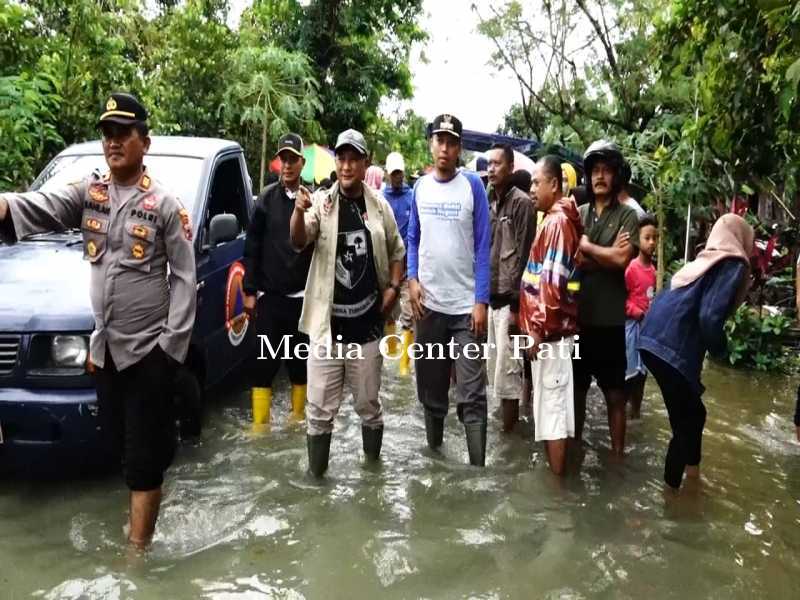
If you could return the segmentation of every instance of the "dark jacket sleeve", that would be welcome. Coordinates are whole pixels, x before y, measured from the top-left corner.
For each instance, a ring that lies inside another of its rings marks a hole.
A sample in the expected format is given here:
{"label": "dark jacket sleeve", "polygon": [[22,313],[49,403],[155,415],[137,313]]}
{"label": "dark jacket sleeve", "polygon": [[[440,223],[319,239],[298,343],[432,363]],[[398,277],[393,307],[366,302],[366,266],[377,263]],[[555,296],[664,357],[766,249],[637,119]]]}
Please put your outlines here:
{"label": "dark jacket sleeve", "polygon": [[700,305],[699,321],[701,337],[708,350],[712,355],[721,356],[725,354],[727,349],[727,340],[724,330],[724,324],[734,308],[733,304],[738,290],[747,272],[747,267],[743,261],[731,258],[723,260],[706,274]]}
{"label": "dark jacket sleeve", "polygon": [[245,269],[245,275],[243,281],[243,289],[246,295],[255,295],[258,291],[262,263],[264,239],[267,220],[267,191],[265,190],[257,199],[254,212],[247,229],[243,257]]}
{"label": "dark jacket sleeve", "polygon": [[515,313],[519,311],[519,307],[520,285],[522,276],[526,268],[531,247],[536,235],[536,216],[531,203],[527,197],[517,203],[513,217],[515,225],[515,244],[520,250],[518,254],[519,260],[514,275],[517,283],[511,297],[511,311]]}

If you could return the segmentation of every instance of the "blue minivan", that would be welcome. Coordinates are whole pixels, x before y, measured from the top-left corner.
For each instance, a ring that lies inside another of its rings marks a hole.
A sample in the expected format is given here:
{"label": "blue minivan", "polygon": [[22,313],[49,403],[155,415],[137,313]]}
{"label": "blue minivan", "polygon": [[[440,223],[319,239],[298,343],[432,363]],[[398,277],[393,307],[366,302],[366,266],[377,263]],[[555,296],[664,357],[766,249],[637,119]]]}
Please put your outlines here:
{"label": "blue minivan", "polygon": [[[104,463],[104,446],[98,426],[96,398],[92,377],[87,371],[89,339],[94,324],[89,296],[89,263],[82,260],[82,239],[78,229],[35,234],[10,245],[0,245],[0,472],[23,472],[77,467],[80,472]],[[175,388],[184,434],[199,434],[199,418],[204,391],[244,362],[252,348],[254,332],[243,309],[244,239],[253,204],[251,185],[242,149],[237,143],[218,139],[154,136],[145,163],[149,173],[177,195],[192,216],[197,273],[197,315],[186,365],[177,375]],[[106,169],[100,141],[73,145],[55,157],[31,186],[31,190],[54,188]]]}

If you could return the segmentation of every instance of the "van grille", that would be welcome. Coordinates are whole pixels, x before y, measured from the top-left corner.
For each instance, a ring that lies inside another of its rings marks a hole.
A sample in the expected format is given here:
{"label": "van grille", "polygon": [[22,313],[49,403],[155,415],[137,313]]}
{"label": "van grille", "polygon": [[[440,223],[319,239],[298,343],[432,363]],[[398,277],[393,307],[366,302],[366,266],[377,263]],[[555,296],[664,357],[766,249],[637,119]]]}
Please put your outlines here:
{"label": "van grille", "polygon": [[20,336],[14,335],[0,334],[0,376],[5,376],[10,375],[17,363],[17,358],[20,345]]}

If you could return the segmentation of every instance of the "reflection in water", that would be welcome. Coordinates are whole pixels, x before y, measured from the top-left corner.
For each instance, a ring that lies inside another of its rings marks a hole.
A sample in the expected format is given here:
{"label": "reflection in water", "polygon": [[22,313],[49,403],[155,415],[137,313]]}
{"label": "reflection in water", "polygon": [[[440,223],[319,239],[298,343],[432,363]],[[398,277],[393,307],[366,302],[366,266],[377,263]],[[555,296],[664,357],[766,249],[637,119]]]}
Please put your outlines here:
{"label": "reflection in water", "polygon": [[621,465],[610,456],[604,404],[598,393],[591,396],[585,448],[577,460],[580,470],[562,482],[551,476],[526,426],[513,435],[500,435],[497,422],[490,427],[487,470],[467,467],[463,430],[452,415],[448,420],[443,456],[425,450],[424,424],[410,381],[397,379],[394,362],[387,364],[383,393],[387,415],[382,464],[371,467],[362,461],[359,423],[349,405],[336,423],[329,476],[322,484],[307,479],[304,432],[297,426],[287,426],[287,389],[277,389],[271,433],[251,434],[247,394],[231,386],[221,394],[201,443],[183,448],[167,479],[161,517],[152,549],[143,557],[130,556],[122,542],[127,492],[119,479],[55,484],[12,482],[0,483],[0,584],[2,597],[76,598],[525,598],[800,597],[800,446],[792,442],[791,381],[709,366],[706,372],[708,420],[701,480],[687,482],[679,495],[665,490],[662,481],[663,458],[669,435],[666,414],[655,386],[649,387],[641,421],[630,423],[628,456]]}

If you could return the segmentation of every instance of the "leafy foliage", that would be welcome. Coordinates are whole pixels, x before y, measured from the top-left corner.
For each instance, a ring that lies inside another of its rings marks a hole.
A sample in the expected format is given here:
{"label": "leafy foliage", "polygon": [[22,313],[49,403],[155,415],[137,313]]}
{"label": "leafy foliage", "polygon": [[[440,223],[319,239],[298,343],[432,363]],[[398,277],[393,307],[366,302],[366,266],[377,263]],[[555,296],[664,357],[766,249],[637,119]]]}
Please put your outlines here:
{"label": "leafy foliage", "polygon": [[770,197],[797,213],[800,178],[800,2],[784,0],[745,2],[740,0],[598,1],[593,0],[521,2],[513,0],[494,5],[482,15],[479,30],[495,43],[494,65],[512,71],[520,84],[521,102],[510,110],[500,130],[534,135],[545,143],[559,142],[581,152],[594,138],[610,137],[623,146],[645,206],[659,215],[664,245],[659,266],[683,257],[687,209],[691,206],[692,239],[700,242],[709,222],[738,198]]}
{"label": "leafy foliage", "polygon": [[61,98],[55,91],[56,87],[55,83],[45,75],[32,78],[26,75],[0,77],[0,190],[13,190],[17,181],[31,181],[37,172],[36,157],[42,156],[48,148],[60,145],[62,140],[53,124]]}
{"label": "leafy foliage", "polygon": [[257,32],[263,44],[287,48],[307,54],[315,70],[315,77],[320,84],[320,100],[323,107],[316,116],[327,134],[329,143],[333,143],[338,132],[350,127],[365,131],[378,117],[378,108],[382,99],[388,97],[408,98],[412,96],[411,78],[408,61],[411,44],[425,39],[425,34],[417,24],[422,12],[422,0],[352,0],[348,2],[337,0],[259,0],[241,18],[246,27]]}
{"label": "leafy foliage", "polygon": [[176,135],[219,136],[221,132],[220,114],[238,36],[226,25],[226,12],[220,7],[209,6],[205,1],[189,0],[181,6],[169,8],[154,20],[146,32],[148,51],[144,57],[144,70],[143,99],[150,108],[153,128],[162,133]]}
{"label": "leafy foliage", "polygon": [[783,344],[784,337],[792,325],[791,320],[781,314],[762,316],[755,309],[742,305],[726,324],[725,328],[728,339],[728,360],[731,365],[765,371],[779,370],[787,371],[797,368],[796,360]]}
{"label": "leafy foliage", "polygon": [[228,118],[239,118],[239,124],[245,127],[245,145],[251,146],[255,131],[260,139],[259,190],[263,187],[267,164],[268,140],[276,140],[289,130],[297,131],[304,130],[318,134],[319,128],[312,118],[321,108],[317,95],[318,85],[312,74],[308,59],[303,54],[289,52],[273,46],[242,45],[235,52],[224,105]]}
{"label": "leafy foliage", "polygon": [[[226,137],[241,140],[251,161],[288,128],[296,129],[311,141],[331,142],[344,127],[366,128],[379,120],[377,107],[384,97],[408,98],[412,92],[408,60],[410,44],[425,37],[418,25],[423,0],[258,0],[243,14],[238,29],[230,28],[227,0],[68,0],[0,1],[0,75],[3,79],[0,101],[3,158],[0,186],[22,188],[62,145],[97,137],[96,115],[110,92],[123,89],[140,95],[150,112],[152,130],[158,133]],[[267,110],[255,89],[271,89]],[[262,144],[264,130],[270,137]]]}
{"label": "leafy foliage", "polygon": [[378,164],[385,164],[386,156],[393,151],[398,151],[403,155],[405,162],[407,175],[419,171],[426,165],[430,163],[430,151],[426,137],[426,120],[410,111],[391,119],[377,118],[366,132],[367,138],[372,154],[372,162]]}

